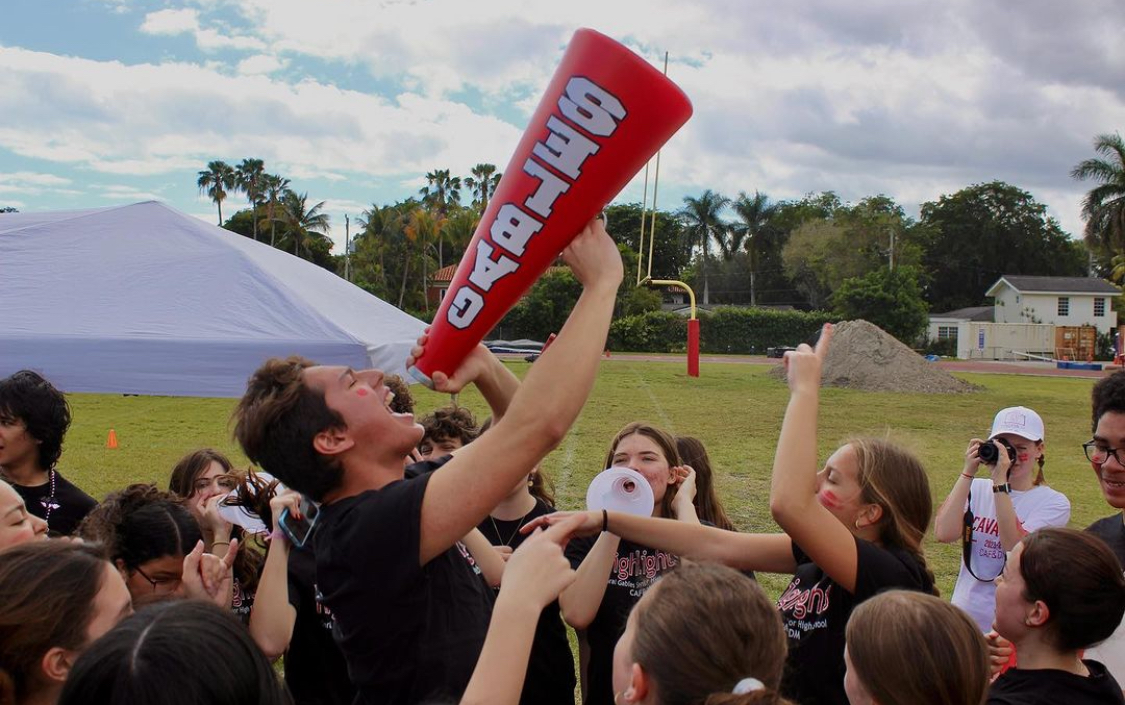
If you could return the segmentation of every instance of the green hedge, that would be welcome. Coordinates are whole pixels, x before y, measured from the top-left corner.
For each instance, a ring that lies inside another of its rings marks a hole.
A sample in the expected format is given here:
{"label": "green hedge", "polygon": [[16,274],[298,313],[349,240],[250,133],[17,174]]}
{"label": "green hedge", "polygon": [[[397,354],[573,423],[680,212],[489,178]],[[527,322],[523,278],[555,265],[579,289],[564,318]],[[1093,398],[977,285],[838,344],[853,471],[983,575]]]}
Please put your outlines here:
{"label": "green hedge", "polygon": [[[795,346],[813,336],[825,322],[836,321],[836,317],[826,312],[777,311],[771,309],[720,307],[711,312],[700,314],[701,353],[765,354],[767,348],[777,346]],[[610,350],[644,352],[683,352],[686,348],[687,318],[668,312],[649,312],[641,315],[622,317],[612,322],[609,335]]]}

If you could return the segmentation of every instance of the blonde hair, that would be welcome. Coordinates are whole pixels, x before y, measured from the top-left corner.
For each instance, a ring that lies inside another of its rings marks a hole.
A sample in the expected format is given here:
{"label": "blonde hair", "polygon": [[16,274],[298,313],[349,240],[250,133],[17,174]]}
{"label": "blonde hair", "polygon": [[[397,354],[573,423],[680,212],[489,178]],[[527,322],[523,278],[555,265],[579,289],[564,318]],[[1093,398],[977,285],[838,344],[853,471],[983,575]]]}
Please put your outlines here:
{"label": "blonde hair", "polygon": [[966,613],[934,596],[907,590],[891,590],[864,601],[853,612],[846,628],[848,654],[855,673],[873,698],[884,705],[981,705],[986,697],[990,676],[987,645],[978,627]]}
{"label": "blonde hair", "polygon": [[[631,658],[645,670],[655,684],[661,705],[748,705],[755,703],[782,705],[787,703],[778,692],[787,652],[787,640],[777,608],[756,582],[730,568],[716,564],[684,561],[650,590],[649,597],[635,607],[635,632]],[[745,678],[756,678],[765,687],[743,694],[732,694],[735,685]]]}
{"label": "blonde hair", "polygon": [[[932,517],[933,507],[929,481],[923,466],[914,454],[888,440],[872,438],[856,438],[848,441],[856,454],[863,500],[880,506],[883,510],[878,526],[882,543],[887,546],[902,549],[915,558],[934,586],[934,577],[926,562],[923,545],[924,538]],[[939,594],[936,585],[932,589],[934,595]]]}

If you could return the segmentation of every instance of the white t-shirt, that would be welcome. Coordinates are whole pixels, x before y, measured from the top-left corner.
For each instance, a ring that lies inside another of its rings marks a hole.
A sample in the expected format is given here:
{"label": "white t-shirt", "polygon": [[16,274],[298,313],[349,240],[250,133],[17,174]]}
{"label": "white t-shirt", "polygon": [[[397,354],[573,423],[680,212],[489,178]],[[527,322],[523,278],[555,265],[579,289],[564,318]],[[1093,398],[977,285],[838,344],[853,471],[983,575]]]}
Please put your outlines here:
{"label": "white t-shirt", "polygon": [[[1001,544],[991,478],[977,478],[971,484],[971,507],[974,518],[974,529],[971,553],[972,569],[982,580],[978,580],[966,569],[963,559],[951,602],[967,612],[984,632],[991,631],[995,608],[995,582],[984,582],[1001,574],[1005,561],[1005,552]],[[1039,485],[1025,491],[1012,491],[1010,496],[1017,516],[1025,531],[1031,532],[1043,527],[1066,526],[1070,516],[1070,503],[1064,494],[1044,485]]]}

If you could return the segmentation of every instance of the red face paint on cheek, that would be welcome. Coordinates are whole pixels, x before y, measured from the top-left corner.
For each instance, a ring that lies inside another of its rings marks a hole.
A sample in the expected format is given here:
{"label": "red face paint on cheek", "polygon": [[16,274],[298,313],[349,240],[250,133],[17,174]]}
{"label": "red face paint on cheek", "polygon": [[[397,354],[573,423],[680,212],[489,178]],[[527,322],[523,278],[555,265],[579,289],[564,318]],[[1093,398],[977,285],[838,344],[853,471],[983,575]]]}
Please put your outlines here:
{"label": "red face paint on cheek", "polygon": [[818,495],[818,499],[823,506],[829,509],[836,509],[840,507],[841,503],[838,497],[831,490],[822,490]]}
{"label": "red face paint on cheek", "polygon": [[359,396],[363,397],[368,395],[369,394],[369,390],[364,388],[360,388],[356,390],[356,394]]}

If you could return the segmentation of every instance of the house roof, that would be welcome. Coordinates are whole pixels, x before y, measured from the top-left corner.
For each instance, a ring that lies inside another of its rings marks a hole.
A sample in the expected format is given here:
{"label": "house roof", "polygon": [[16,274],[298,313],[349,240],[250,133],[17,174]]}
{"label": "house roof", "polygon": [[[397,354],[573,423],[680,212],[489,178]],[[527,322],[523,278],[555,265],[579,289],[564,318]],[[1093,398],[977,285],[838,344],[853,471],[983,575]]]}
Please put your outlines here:
{"label": "house roof", "polygon": [[1090,277],[1065,277],[1004,275],[988,289],[985,296],[995,296],[1001,284],[1005,283],[1017,291],[1028,293],[1096,294],[1118,295],[1121,293],[1118,287],[1102,279]]}
{"label": "house roof", "polygon": [[942,313],[931,314],[930,319],[951,319],[972,321],[979,322],[992,322],[994,319],[994,307],[990,306],[982,306],[978,307],[969,307]]}

